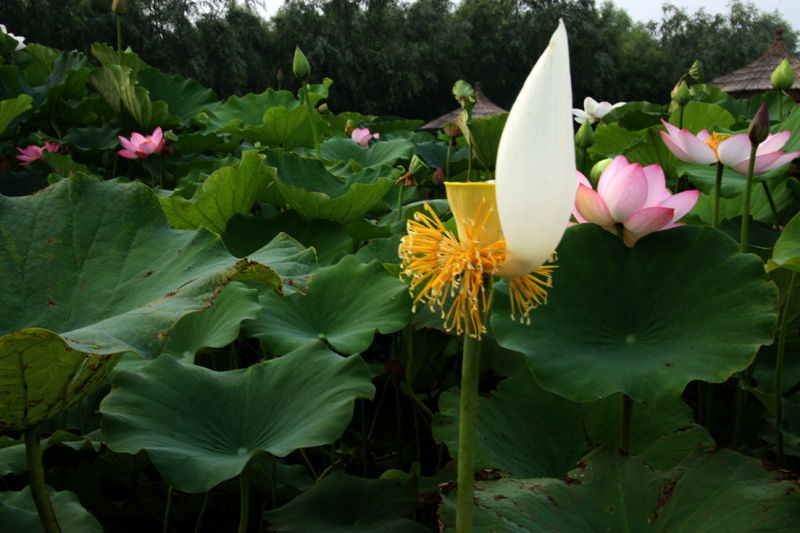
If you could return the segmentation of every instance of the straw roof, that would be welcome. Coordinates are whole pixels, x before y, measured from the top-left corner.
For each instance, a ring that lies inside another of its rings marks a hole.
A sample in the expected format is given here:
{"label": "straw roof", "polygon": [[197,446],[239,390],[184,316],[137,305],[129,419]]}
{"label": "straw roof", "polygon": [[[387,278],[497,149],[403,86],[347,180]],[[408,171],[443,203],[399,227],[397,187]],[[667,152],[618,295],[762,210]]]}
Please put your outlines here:
{"label": "straw roof", "polygon": [[[476,101],[475,105],[472,109],[472,117],[480,118],[481,117],[490,117],[499,113],[508,113],[508,111],[498,106],[489,100],[482,92],[480,82],[475,82],[474,87]],[[428,131],[435,132],[442,128],[446,123],[451,122],[456,123],[463,108],[459,107],[454,110],[431,121],[418,128],[418,131]]]}
{"label": "straw roof", "polygon": [[793,54],[783,39],[783,28],[777,28],[775,40],[770,46],[765,54],[747,66],[709,82],[709,85],[715,86],[725,91],[732,96],[748,98],[754,95],[773,89],[771,78],[773,71],[786,57],[794,73],[795,81],[788,93],[794,99],[800,103],[800,59]]}

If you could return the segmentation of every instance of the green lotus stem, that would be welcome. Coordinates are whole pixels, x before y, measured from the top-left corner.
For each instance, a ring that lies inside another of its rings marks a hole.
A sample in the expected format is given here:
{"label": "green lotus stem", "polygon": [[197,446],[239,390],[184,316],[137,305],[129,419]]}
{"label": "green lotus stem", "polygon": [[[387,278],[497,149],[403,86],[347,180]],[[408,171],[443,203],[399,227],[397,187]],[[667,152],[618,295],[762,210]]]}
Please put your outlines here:
{"label": "green lotus stem", "polygon": [[315,481],[319,481],[320,477],[318,476],[316,472],[304,451],[302,448],[299,448],[300,453],[304,460],[308,468],[315,480]]}
{"label": "green lotus stem", "polygon": [[206,491],[202,506],[195,526],[194,533],[199,533],[201,528],[202,523],[207,507],[210,496],[210,491]]}
{"label": "green lotus stem", "polygon": [[464,341],[460,398],[460,409],[457,475],[457,508],[456,529],[457,533],[471,533],[473,528],[474,501],[474,474],[478,411],[478,393],[481,347],[481,341],[465,333]]}
{"label": "green lotus stem", "polygon": [[41,447],[39,439],[38,424],[25,429],[24,436],[27,464],[29,475],[29,481],[33,498],[45,533],[60,533],[61,529],[58,523],[47,489]]}
{"label": "green lotus stem", "polygon": [[362,451],[362,474],[366,479],[368,466],[367,462],[368,452],[368,443],[366,421],[365,399],[359,400],[360,408]]}
{"label": "green lotus stem", "polygon": [[[429,423],[433,418],[433,412],[414,394],[411,381],[411,369],[414,358],[413,339],[413,330],[411,326],[407,324],[403,335],[406,340],[407,360],[405,370],[405,382],[407,394],[411,400],[425,415]],[[415,416],[416,418],[416,410],[414,410]]]}
{"label": "green lotus stem", "polygon": [[276,459],[274,455],[271,455],[271,493],[271,509],[277,509],[277,472]]}
{"label": "green lotus stem", "polygon": [[121,18],[118,14],[116,17],[117,27],[117,49],[118,63],[121,67],[122,63],[121,59],[122,55],[121,45],[122,47],[121,28]]}
{"label": "green lotus stem", "polygon": [[313,109],[309,95],[308,86],[303,79],[303,90],[305,94],[305,100],[309,114],[310,121],[317,159],[321,161],[321,150],[316,125],[314,120]]}
{"label": "green lotus stem", "polygon": [[774,222],[776,229],[780,228],[781,224],[780,218],[777,210],[776,205],[766,182],[762,180],[761,182],[772,213]]}
{"label": "green lotus stem", "polygon": [[634,405],[634,400],[624,393],[622,393],[621,412],[620,439],[620,449],[629,454],[630,446],[630,437],[631,433],[633,409]]}
{"label": "green lotus stem", "polygon": [[783,93],[784,92],[779,90],[778,93],[779,113],[779,120],[783,121],[782,109]]}
{"label": "green lotus stem", "polygon": [[450,179],[450,166],[451,152],[453,140],[451,138],[448,142],[448,146],[447,150],[445,170],[446,178],[447,181],[451,180]]}
{"label": "green lotus stem", "polygon": [[473,153],[472,144],[468,142],[468,169],[467,182],[471,182],[472,171],[472,167]]}
{"label": "green lotus stem", "polygon": [[378,403],[376,407],[375,413],[367,435],[367,440],[370,440],[372,436],[378,417],[381,408],[387,392],[388,388],[388,379],[387,384],[383,389]]}
{"label": "green lotus stem", "polygon": [[403,203],[402,199],[404,190],[404,185],[401,184],[400,187],[398,197],[398,204],[397,211],[398,209],[397,219],[398,223],[402,218],[402,207]]}
{"label": "green lotus stem", "polygon": [[173,487],[170,485],[167,492],[167,498],[165,511],[163,519],[162,533],[167,533],[169,530],[169,519],[171,508],[172,501]]}
{"label": "green lotus stem", "polygon": [[715,184],[714,199],[712,217],[712,226],[714,229],[718,229],[719,217],[719,209],[720,201],[721,185],[723,174],[724,166],[721,162],[717,162],[717,170]]}
{"label": "green lotus stem", "polygon": [[797,272],[793,270],[786,295],[781,320],[779,334],[775,372],[775,403],[776,437],[776,461],[779,468],[783,468],[784,458],[783,449],[784,441],[781,428],[783,422],[782,389],[782,372],[784,359],[785,345],[789,305]]}
{"label": "green lotus stem", "polygon": [[740,243],[740,249],[742,253],[746,253],[748,241],[748,233],[749,219],[750,203],[753,175],[754,167],[758,145],[752,144],[745,189],[742,208],[742,219]]}
{"label": "green lotus stem", "polygon": [[248,524],[249,512],[249,481],[247,471],[247,466],[246,464],[240,475],[240,519],[238,533],[246,533]]}

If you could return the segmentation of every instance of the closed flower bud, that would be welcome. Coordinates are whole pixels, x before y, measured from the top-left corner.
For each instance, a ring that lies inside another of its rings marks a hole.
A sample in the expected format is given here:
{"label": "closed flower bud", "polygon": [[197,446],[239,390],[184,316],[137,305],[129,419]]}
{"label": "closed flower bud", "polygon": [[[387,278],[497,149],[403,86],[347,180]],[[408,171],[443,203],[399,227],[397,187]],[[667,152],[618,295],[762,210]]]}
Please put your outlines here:
{"label": "closed flower bud", "polygon": [[748,129],[748,137],[752,144],[755,145],[761,144],[769,136],[770,121],[769,114],[766,102],[764,102],[752,120]]}
{"label": "closed flower bud", "polygon": [[112,3],[111,10],[115,15],[120,16],[124,14],[126,10],[127,6],[127,0],[113,0]]}
{"label": "closed flower bud", "polygon": [[682,81],[679,86],[674,96],[674,100],[681,106],[685,106],[689,102],[690,98],[690,93],[689,88],[685,81]]}
{"label": "closed flower bud", "polygon": [[587,120],[583,122],[575,136],[576,143],[583,148],[587,148],[591,147],[594,143],[595,138],[590,121]]}
{"label": "closed flower bud", "polygon": [[442,184],[443,183],[445,178],[445,174],[442,166],[440,165],[435,172],[433,178],[433,183],[438,186]]}
{"label": "closed flower bud", "polygon": [[296,77],[302,81],[305,81],[308,77],[310,73],[310,67],[309,63],[307,59],[299,47],[297,45],[295,52],[293,63],[293,72]]}
{"label": "closed flower bud", "polygon": [[328,103],[324,103],[319,106],[318,107],[317,109],[320,114],[324,116],[328,114],[329,112],[329,108],[327,104]]}
{"label": "closed flower bud", "polygon": [[612,158],[607,158],[596,163],[591,169],[589,178],[593,186],[596,187],[601,175],[606,168],[610,165],[613,160]]}
{"label": "closed flower bud", "polygon": [[444,123],[443,130],[445,135],[453,139],[458,137],[462,135],[462,131],[456,123],[452,122]]}
{"label": "closed flower bud", "polygon": [[278,81],[282,81],[284,78],[284,74],[282,69],[279,69],[277,72],[277,76],[276,76]]}
{"label": "closed flower bud", "polygon": [[791,88],[794,83],[794,73],[786,57],[774,71],[771,76],[771,83],[776,90],[783,90],[785,91]]}

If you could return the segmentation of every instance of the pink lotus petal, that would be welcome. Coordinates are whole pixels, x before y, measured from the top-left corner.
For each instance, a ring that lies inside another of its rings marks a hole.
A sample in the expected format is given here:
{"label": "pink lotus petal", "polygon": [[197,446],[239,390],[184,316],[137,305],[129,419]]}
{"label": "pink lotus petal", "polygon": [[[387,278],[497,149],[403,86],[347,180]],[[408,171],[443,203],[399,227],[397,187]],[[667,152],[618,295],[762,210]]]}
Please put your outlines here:
{"label": "pink lotus petal", "polygon": [[751,148],[751,142],[746,134],[738,134],[724,140],[720,143],[717,150],[719,155],[719,161],[728,167],[732,168],[749,159]]}
{"label": "pink lotus petal", "polygon": [[791,130],[784,130],[784,131],[774,135],[769,135],[765,141],[758,146],[757,155],[761,155],[765,153],[773,152],[782,149],[791,135]]}
{"label": "pink lotus petal", "polygon": [[671,221],[673,223],[682,218],[695,206],[699,198],[700,190],[688,190],[671,196],[658,204],[658,207],[664,207],[674,209],[674,215]]}
{"label": "pink lotus petal", "polygon": [[647,180],[640,164],[636,163],[628,166],[618,172],[608,180],[604,193],[601,194],[612,216],[615,221],[623,221],[636,211],[643,207],[648,193],[648,187]]}
{"label": "pink lotus petal", "polygon": [[122,157],[124,157],[130,159],[137,159],[139,156],[134,152],[133,152],[126,149],[124,150],[120,150],[116,153]]}
{"label": "pink lotus petal", "polygon": [[628,217],[624,222],[624,226],[630,231],[635,234],[642,235],[656,231],[671,223],[674,216],[674,210],[666,207],[649,207],[637,211]]}
{"label": "pink lotus petal", "polygon": [[[757,156],[754,168],[754,175],[757,175],[765,173],[780,167],[790,162],[797,157],[800,152],[785,153],[782,151],[778,151],[771,154],[766,154],[762,156]],[[768,157],[769,156],[777,156],[775,157]]]}
{"label": "pink lotus petal", "polygon": [[629,164],[625,156],[621,155],[615,157],[602,173],[597,186],[597,191],[603,197],[606,193],[607,186],[610,181],[613,181],[613,177],[623,169],[629,165]]}
{"label": "pink lotus petal", "polygon": [[[615,223],[604,200],[597,192],[583,184],[580,184],[576,193],[575,212],[579,213],[586,222],[598,224],[605,227],[613,226]],[[576,219],[580,219],[576,215]]]}
{"label": "pink lotus petal", "polygon": [[643,168],[648,186],[648,191],[646,199],[644,203],[644,207],[650,207],[658,205],[664,199],[670,195],[669,191],[666,188],[666,183],[663,169],[658,165],[650,165]]}

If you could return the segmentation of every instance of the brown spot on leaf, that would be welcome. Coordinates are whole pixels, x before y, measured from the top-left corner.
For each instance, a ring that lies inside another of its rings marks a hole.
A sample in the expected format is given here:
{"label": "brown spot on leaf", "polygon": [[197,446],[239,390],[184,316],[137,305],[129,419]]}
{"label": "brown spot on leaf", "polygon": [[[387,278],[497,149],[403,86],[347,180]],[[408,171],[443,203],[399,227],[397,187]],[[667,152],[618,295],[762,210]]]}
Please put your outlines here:
{"label": "brown spot on leaf", "polygon": [[666,363],[665,366],[667,367],[671,367],[675,365],[672,363]]}
{"label": "brown spot on leaf", "polygon": [[55,306],[57,305],[56,302],[51,299],[48,299],[47,306]]}
{"label": "brown spot on leaf", "polygon": [[154,273],[154,271],[151,271],[147,272],[144,276],[145,278],[148,277]]}

